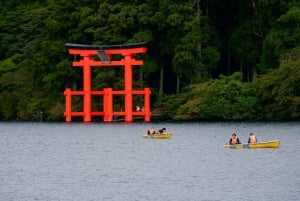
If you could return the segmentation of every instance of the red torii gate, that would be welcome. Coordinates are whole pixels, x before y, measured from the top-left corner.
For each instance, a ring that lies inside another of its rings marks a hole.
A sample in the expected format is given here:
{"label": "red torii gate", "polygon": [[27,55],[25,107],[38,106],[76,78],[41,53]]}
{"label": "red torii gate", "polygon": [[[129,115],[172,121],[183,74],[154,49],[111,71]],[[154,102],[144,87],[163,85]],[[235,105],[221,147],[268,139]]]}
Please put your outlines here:
{"label": "red torii gate", "polygon": [[[133,116],[144,116],[144,121],[149,122],[151,114],[150,107],[150,96],[151,92],[150,88],[144,88],[144,90],[133,90],[133,82],[132,80],[133,66],[139,66],[143,65],[143,60],[135,60],[134,55],[140,53],[147,53],[146,43],[143,42],[139,43],[120,45],[108,45],[104,46],[88,45],[67,43],[66,46],[69,50],[69,53],[75,55],[80,55],[81,60],[77,61],[73,61],[72,65],[75,67],[83,67],[83,91],[72,91],[71,88],[66,88],[64,92],[66,102],[64,115],[66,122],[71,122],[73,116],[82,116],[84,122],[91,122],[93,116],[103,116],[103,121],[108,122],[112,122],[114,116],[124,116],[124,120],[127,122],[133,121]],[[114,90],[111,88],[103,88],[103,90],[97,91],[92,91],[91,80],[91,67],[109,67],[111,66],[124,66],[124,90]],[[123,95],[125,98],[125,111],[113,111],[113,95]],[[103,95],[103,111],[92,111],[92,96]],[[133,111],[133,95],[144,95],[144,103],[143,110],[139,111]],[[72,96],[83,96],[83,111],[72,111]],[[122,60],[110,60],[113,54],[122,55]],[[97,54],[100,58],[100,62],[93,59]]]}

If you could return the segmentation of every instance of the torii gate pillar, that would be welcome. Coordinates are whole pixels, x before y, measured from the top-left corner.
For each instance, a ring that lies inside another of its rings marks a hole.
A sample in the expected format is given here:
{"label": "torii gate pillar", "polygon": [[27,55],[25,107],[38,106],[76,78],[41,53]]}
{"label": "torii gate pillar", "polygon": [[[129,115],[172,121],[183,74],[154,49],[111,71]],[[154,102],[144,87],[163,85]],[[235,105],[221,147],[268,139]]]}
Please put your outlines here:
{"label": "torii gate pillar", "polygon": [[90,122],[91,120],[92,115],[91,114],[92,108],[91,103],[92,105],[91,87],[91,72],[90,59],[89,55],[82,55],[83,57],[83,84],[84,94],[83,99],[84,121],[86,122]]}
{"label": "torii gate pillar", "polygon": [[125,117],[125,121],[129,122],[132,121],[132,111],[133,107],[132,102],[132,85],[133,87],[132,80],[132,67],[131,63],[132,59],[130,53],[129,55],[125,55],[125,59],[124,57],[125,63],[125,73],[124,71],[125,77],[125,110],[126,114]]}

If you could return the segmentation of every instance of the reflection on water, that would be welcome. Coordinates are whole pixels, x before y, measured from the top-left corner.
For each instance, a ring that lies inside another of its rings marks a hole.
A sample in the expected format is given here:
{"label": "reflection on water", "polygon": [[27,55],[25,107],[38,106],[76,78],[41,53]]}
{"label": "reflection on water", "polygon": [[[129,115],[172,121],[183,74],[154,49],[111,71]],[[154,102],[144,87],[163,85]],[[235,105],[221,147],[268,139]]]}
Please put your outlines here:
{"label": "reflection on water", "polygon": [[[300,182],[299,161],[300,125],[296,122],[290,123],[134,123],[117,123],[113,124],[95,123],[88,124],[80,123],[67,124],[63,123],[0,123],[0,200],[19,201],[27,201],[38,200],[47,201],[94,200],[123,201],[142,200],[185,201],[262,200],[267,201],[300,200]],[[281,144],[279,149],[224,149],[223,144],[228,142],[232,132],[236,132],[242,142],[246,142],[249,132],[254,132],[260,141],[279,139]],[[141,137],[151,125],[158,129],[164,127],[173,134],[172,138],[167,140],[144,139]]]}

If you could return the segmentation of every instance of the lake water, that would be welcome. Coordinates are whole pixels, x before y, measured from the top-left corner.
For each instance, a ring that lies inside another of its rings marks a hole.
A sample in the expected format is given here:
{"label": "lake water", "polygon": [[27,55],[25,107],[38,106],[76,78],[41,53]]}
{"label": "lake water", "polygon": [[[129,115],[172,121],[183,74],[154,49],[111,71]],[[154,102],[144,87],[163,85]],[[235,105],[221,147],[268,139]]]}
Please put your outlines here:
{"label": "lake water", "polygon": [[[239,200],[248,201],[285,201],[300,200],[300,122],[252,123],[227,123],[222,122],[208,123],[204,122],[194,123],[57,123],[5,123],[1,122],[0,130],[0,201],[145,201],[152,200],[171,201],[234,201]],[[234,131],[242,142],[246,142],[250,132],[254,132],[259,141],[280,140],[281,144],[279,149],[224,149],[223,145],[227,142]],[[140,136],[151,126],[158,128],[166,127],[173,135],[170,140],[144,139]]]}

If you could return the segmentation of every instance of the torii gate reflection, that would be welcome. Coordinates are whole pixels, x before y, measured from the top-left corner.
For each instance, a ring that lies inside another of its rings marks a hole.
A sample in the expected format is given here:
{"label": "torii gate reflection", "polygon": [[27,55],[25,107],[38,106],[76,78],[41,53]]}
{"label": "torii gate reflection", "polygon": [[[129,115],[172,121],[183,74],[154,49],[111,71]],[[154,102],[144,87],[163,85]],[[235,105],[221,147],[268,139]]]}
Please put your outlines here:
{"label": "torii gate reflection", "polygon": [[[133,66],[139,66],[143,65],[143,60],[135,60],[134,56],[139,53],[147,53],[146,43],[143,42],[139,43],[120,45],[107,45],[103,46],[89,45],[66,43],[66,47],[69,49],[69,53],[75,55],[80,55],[80,61],[73,61],[72,65],[75,67],[83,67],[83,91],[72,91],[71,88],[66,88],[64,92],[66,102],[65,105],[65,110],[64,114],[66,122],[71,122],[73,116],[82,116],[84,122],[91,122],[93,116],[103,116],[103,122],[112,122],[114,116],[124,116],[125,122],[133,122],[133,116],[144,116],[144,121],[149,122],[151,117],[150,104],[150,96],[151,92],[150,88],[144,88],[144,90],[133,90],[133,83],[132,78],[133,70]],[[114,90],[111,88],[103,88],[103,90],[92,91],[92,83],[91,74],[92,67],[109,67],[111,66],[124,66],[124,90]],[[113,111],[113,95],[123,95],[124,97],[125,111]],[[144,95],[144,109],[140,111],[133,111],[133,95]],[[99,96],[103,95],[103,111],[92,111],[92,96]],[[72,111],[72,96],[83,96],[83,111]],[[111,60],[111,55],[122,55],[122,60]],[[97,61],[93,59],[97,55],[99,56],[101,61]]]}

